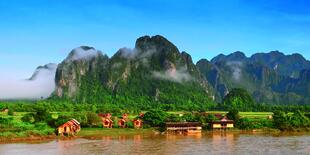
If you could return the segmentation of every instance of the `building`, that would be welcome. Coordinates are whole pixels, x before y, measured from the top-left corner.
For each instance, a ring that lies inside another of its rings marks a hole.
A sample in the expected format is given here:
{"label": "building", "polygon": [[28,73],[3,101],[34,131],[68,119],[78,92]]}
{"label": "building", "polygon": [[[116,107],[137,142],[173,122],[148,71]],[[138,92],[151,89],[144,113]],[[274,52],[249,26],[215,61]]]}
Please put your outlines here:
{"label": "building", "polygon": [[234,127],[234,121],[232,120],[227,119],[226,115],[225,117],[224,117],[220,120],[218,120],[210,122],[212,129],[229,129]]}
{"label": "building", "polygon": [[182,133],[201,133],[202,127],[201,123],[197,122],[166,122],[166,128],[167,132]]}
{"label": "building", "polygon": [[80,131],[81,127],[80,128],[80,124],[77,120],[73,119],[69,121],[60,126],[55,130],[57,130],[57,134],[60,135],[73,135],[78,132]]}
{"label": "building", "polygon": [[127,115],[126,113],[122,115],[122,117],[118,122],[119,127],[121,128],[125,128],[126,127],[126,123],[128,119],[128,113]]}
{"label": "building", "polygon": [[102,122],[104,128],[112,128],[113,126],[113,120],[111,119],[112,115],[109,113],[105,114],[99,114],[97,115],[101,118]]}
{"label": "building", "polygon": [[141,119],[135,119],[133,122],[134,128],[141,128],[143,123]]}

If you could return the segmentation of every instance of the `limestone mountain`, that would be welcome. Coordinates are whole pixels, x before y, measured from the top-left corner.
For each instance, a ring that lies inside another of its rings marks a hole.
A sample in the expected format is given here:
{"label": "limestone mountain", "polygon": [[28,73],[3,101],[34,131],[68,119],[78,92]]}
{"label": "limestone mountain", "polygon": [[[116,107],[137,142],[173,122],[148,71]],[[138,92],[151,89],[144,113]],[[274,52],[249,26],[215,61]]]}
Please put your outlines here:
{"label": "limestone mountain", "polygon": [[191,56],[185,52],[180,52],[177,47],[165,38],[158,35],[153,37],[145,36],[137,39],[134,49],[123,48],[118,51],[110,58],[95,49],[91,47],[84,46],[74,49],[62,63],[58,65],[55,81],[57,85],[53,97],[73,100],[79,102],[87,103],[98,102],[102,103],[112,101],[126,99],[127,104],[139,104],[139,102],[155,102],[168,104],[178,104],[180,105],[190,103],[205,104],[211,101],[213,97],[213,89],[203,77],[193,62]]}
{"label": "limestone mountain", "polygon": [[293,104],[299,103],[302,104],[307,103],[309,94],[308,91],[310,81],[307,78],[307,69],[310,69],[309,61],[305,60],[300,54],[286,55],[277,51],[273,51],[269,53],[261,53],[255,54],[249,58],[244,55],[243,53],[239,51],[228,55],[221,54],[214,58],[210,62],[204,59],[198,61],[196,65],[200,71],[215,89],[216,95],[219,102],[226,94],[230,90],[237,87],[247,89],[259,103]]}

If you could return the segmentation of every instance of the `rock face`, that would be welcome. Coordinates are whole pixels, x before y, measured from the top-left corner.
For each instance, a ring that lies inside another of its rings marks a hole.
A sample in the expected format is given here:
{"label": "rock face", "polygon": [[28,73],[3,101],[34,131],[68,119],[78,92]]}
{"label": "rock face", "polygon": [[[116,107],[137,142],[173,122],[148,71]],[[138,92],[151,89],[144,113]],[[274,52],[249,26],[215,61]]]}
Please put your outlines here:
{"label": "rock face", "polygon": [[55,81],[57,85],[55,94],[60,97],[64,97],[71,98],[76,96],[79,92],[82,82],[82,77],[86,75],[94,74],[98,76],[102,76],[101,73],[97,73],[97,70],[101,70],[102,67],[103,69],[108,62],[108,57],[100,52],[91,47],[83,46],[77,48],[72,50],[66,59],[60,64],[59,64],[56,72]]}
{"label": "rock face", "polygon": [[[192,61],[191,56],[185,52],[179,52],[178,48],[162,36],[157,35],[152,37],[146,36],[137,39],[134,49],[122,48],[110,58],[91,47],[83,46],[72,50],[68,57],[58,66],[55,79],[57,86],[54,93],[54,97],[71,99],[80,102],[104,102],[110,98],[124,96],[131,98],[143,98],[149,101],[152,100],[163,103],[189,102],[187,101],[205,103],[211,100],[213,93],[213,89],[203,77]],[[195,98],[191,95],[194,93],[199,97]]]}
{"label": "rock face", "polygon": [[197,62],[196,66],[204,76],[211,84],[215,89],[216,95],[219,101],[227,94],[228,90],[238,87],[243,88],[251,92],[256,101],[260,103],[292,104],[300,103],[301,104],[305,103],[308,98],[309,94],[307,90],[310,81],[307,78],[307,68],[310,68],[309,61],[305,60],[300,54],[286,55],[277,51],[275,51],[268,53],[261,53],[255,54],[249,58],[239,51],[226,56],[222,54],[217,56],[209,62],[203,59]]}

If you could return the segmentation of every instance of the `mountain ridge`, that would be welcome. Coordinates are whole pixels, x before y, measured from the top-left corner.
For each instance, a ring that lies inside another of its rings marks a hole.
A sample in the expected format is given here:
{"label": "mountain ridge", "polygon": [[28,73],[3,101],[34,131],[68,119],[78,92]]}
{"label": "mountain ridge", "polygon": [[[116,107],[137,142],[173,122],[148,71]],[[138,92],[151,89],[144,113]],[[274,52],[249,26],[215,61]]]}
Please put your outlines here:
{"label": "mountain ridge", "polygon": [[[164,37],[159,35],[153,36],[143,36],[137,39],[133,49],[127,48],[121,48],[114,55],[110,57],[93,47],[85,46],[81,46],[73,49],[63,61],[57,67],[55,78],[56,87],[51,97],[71,99],[76,102],[93,102],[92,98],[94,93],[96,100],[101,101],[108,100],[104,96],[106,95],[111,97],[128,95],[145,98],[152,101],[165,102],[178,102],[179,100],[174,97],[170,100],[165,93],[176,94],[181,92],[176,88],[196,92],[205,103],[214,100],[221,103],[222,98],[233,88],[239,87],[247,89],[252,95],[256,101],[260,103],[281,104],[307,104],[310,100],[308,96],[310,96],[310,61],[306,59],[300,54],[296,53],[287,55],[278,51],[271,51],[267,53],[256,53],[248,57],[242,51],[237,51],[227,55],[219,54],[210,60],[202,59],[194,63],[190,54],[184,51],[180,51],[174,44]],[[189,92],[181,91],[183,94],[175,95],[191,96]],[[190,99],[190,101],[198,102],[198,100]],[[167,86],[175,87],[173,90]]]}

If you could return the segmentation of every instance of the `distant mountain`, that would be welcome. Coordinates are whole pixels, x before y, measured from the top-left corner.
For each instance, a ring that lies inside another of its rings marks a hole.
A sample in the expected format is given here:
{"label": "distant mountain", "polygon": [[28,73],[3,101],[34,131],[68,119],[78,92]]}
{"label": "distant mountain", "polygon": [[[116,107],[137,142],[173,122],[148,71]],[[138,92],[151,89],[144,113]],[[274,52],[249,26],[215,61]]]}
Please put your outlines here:
{"label": "distant mountain", "polygon": [[269,53],[261,53],[255,54],[249,58],[244,55],[243,53],[239,51],[228,55],[221,54],[214,58],[209,62],[204,59],[198,61],[196,65],[199,70],[215,89],[219,102],[230,89],[237,87],[244,88],[251,92],[257,102],[262,103],[293,104],[304,104],[309,103],[309,83],[307,71],[310,69],[310,62],[303,58],[300,54],[286,55],[277,51],[273,51]]}
{"label": "distant mountain", "polygon": [[303,57],[303,56],[299,54],[285,55],[282,53],[278,51],[273,51],[269,53],[258,53],[251,56],[250,61],[253,62],[259,63],[268,67],[269,68],[274,70],[281,75],[286,76],[288,76],[294,78],[298,78],[301,71],[305,69],[309,69],[310,67],[310,62]]}

